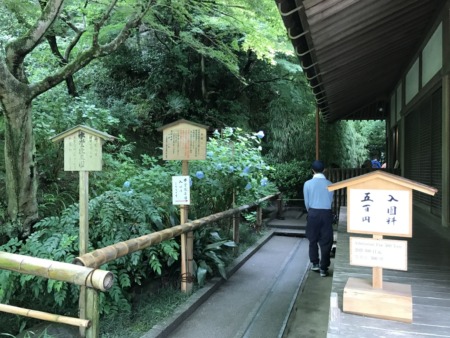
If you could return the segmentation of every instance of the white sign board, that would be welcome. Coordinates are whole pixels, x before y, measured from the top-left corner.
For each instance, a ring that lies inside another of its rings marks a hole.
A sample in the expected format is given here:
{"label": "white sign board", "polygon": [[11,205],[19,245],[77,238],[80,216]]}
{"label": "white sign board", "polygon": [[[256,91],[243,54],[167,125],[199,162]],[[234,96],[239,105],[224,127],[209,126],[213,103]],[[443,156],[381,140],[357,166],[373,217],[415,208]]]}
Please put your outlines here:
{"label": "white sign board", "polygon": [[379,267],[389,269],[400,270],[407,271],[407,241],[368,238],[354,237],[350,237],[350,265],[354,265],[372,267]]}
{"label": "white sign board", "polygon": [[173,176],[172,179],[172,191],[173,205],[189,205],[190,203],[190,177],[188,176]]}
{"label": "white sign board", "polygon": [[411,211],[412,197],[410,190],[388,190],[366,189],[349,189],[349,204],[351,207],[348,217],[348,232],[355,233],[378,234],[396,236],[404,236],[411,237]]}

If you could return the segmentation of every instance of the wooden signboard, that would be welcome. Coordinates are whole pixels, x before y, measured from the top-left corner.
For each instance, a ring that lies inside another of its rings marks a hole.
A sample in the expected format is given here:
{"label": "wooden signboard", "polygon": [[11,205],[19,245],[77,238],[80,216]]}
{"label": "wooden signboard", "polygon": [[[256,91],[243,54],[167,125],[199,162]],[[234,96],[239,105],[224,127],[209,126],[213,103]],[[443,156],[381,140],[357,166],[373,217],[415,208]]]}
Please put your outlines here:
{"label": "wooden signboard", "polygon": [[412,237],[412,232],[412,195],[411,190],[399,187],[395,190],[391,189],[366,188],[364,189],[348,187],[349,205],[348,223],[347,231],[351,233],[378,234],[405,237]]}
{"label": "wooden signboard", "polygon": [[102,171],[102,145],[104,141],[115,139],[110,135],[86,126],[77,126],[51,138],[55,142],[64,139],[64,171]]}
{"label": "wooden signboard", "polygon": [[[188,160],[206,160],[206,145],[207,139],[206,132],[208,127],[182,119],[157,129],[163,132],[163,160],[182,160],[182,176],[176,176],[172,178],[173,200],[173,205],[180,205],[180,221],[182,225],[188,221],[188,204],[190,204],[189,187],[189,171]],[[193,233],[189,232],[181,235],[181,290],[185,292],[191,292],[193,287]]]}
{"label": "wooden signboard", "polygon": [[[102,171],[102,145],[105,140],[114,140],[114,137],[108,134],[83,125],[79,125],[64,132],[52,138],[53,142],[64,140],[64,171],[79,171],[79,246],[80,256],[87,253],[89,245],[89,226],[88,207],[89,199],[88,195],[89,179],[89,171]],[[85,337],[89,337],[98,336],[99,328],[99,315],[98,308],[99,300],[97,292],[94,289],[81,286],[80,290],[79,305],[79,310],[80,318],[85,319],[91,319],[92,325],[86,329],[80,326],[80,336]]]}
{"label": "wooden signboard", "polygon": [[383,268],[407,271],[407,241],[385,240],[382,236],[412,237],[412,189],[432,195],[436,193],[437,189],[382,171],[378,170],[367,174],[332,184],[327,188],[331,191],[347,187],[348,197],[347,231],[353,233],[372,234],[374,238],[366,238],[350,237],[350,265],[370,266],[373,270],[372,283],[368,280],[356,278],[349,278],[344,289],[343,300],[343,310],[346,312],[411,323],[413,318],[411,286],[397,283],[383,283]]}
{"label": "wooden signboard", "polygon": [[202,160],[206,159],[206,144],[207,138],[206,133],[207,127],[202,125],[184,120],[179,120],[175,122],[164,126],[158,129],[163,131],[163,160]]}

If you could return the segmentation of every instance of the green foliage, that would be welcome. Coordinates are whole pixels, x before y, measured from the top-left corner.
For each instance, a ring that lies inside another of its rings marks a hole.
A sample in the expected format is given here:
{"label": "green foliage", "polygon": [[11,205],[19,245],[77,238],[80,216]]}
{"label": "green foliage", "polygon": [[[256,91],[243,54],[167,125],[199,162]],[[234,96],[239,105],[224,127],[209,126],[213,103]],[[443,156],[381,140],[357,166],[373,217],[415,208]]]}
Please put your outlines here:
{"label": "green foliage", "polygon": [[[84,97],[71,98],[63,93],[64,86],[58,86],[40,96],[35,102],[33,125],[36,143],[37,158],[41,188],[38,196],[40,213],[44,216],[63,210],[68,205],[74,202],[78,193],[77,179],[74,180],[74,173],[62,173],[64,163],[63,142],[53,143],[51,138],[77,125],[85,125],[101,131],[107,131],[118,122],[107,109],[96,107]],[[116,150],[116,160],[123,159],[119,156],[126,151],[117,146],[120,150]],[[114,154],[111,150],[111,156],[106,155],[105,161],[113,162]],[[61,185],[65,186],[62,192]],[[108,190],[104,188],[101,192]]]}
{"label": "green foliage", "polygon": [[268,104],[269,122],[269,129],[271,132],[271,147],[269,152],[269,156],[278,162],[286,162],[293,159],[300,160],[308,160],[314,156],[315,148],[315,116],[314,112],[313,99],[307,86],[303,73],[297,73],[298,78],[296,82],[292,83],[287,81],[277,84],[277,91],[278,95]]}
{"label": "green foliage", "polygon": [[203,285],[208,274],[211,276],[215,276],[219,274],[226,280],[227,276],[225,268],[233,260],[233,250],[231,250],[237,246],[235,242],[222,238],[220,234],[221,229],[217,227],[204,227],[194,232],[194,271],[199,285]]}
{"label": "green foliage", "polygon": [[262,154],[261,140],[256,133],[246,133],[239,128],[224,128],[220,134],[217,130],[209,140],[207,146],[207,161],[191,161],[190,170],[192,180],[191,195],[192,202],[191,207],[193,217],[197,218],[228,209],[237,205],[241,205],[253,202],[262,197],[276,192],[277,190],[274,184],[268,180],[267,176],[273,169],[264,160]]}
{"label": "green foliage", "polygon": [[385,155],[386,151],[386,122],[378,120],[376,121],[358,121],[354,122],[356,131],[364,137],[366,141],[367,159],[368,159],[372,156],[376,155],[382,162],[386,161]]}
{"label": "green foliage", "polygon": [[134,297],[135,305],[131,313],[119,313],[107,316],[101,320],[100,331],[101,338],[137,338],[141,337],[155,325],[159,323],[166,318],[173,314],[177,307],[185,302],[190,295],[170,285],[163,285],[161,288],[151,285],[146,289],[151,291],[136,293]]}
{"label": "green foliage", "polygon": [[297,199],[302,195],[302,191],[303,183],[311,177],[311,169],[310,171],[311,162],[294,160],[289,162],[283,163],[274,163],[273,166],[275,170],[271,172],[269,176],[270,180],[274,182],[282,193],[284,199]]}
{"label": "green foliage", "polygon": [[[156,231],[163,227],[162,220],[158,211],[154,206],[150,196],[129,191],[109,191],[91,200],[89,204],[90,226],[90,251]],[[179,247],[175,240],[170,240],[153,247],[118,259],[100,268],[113,272],[116,279],[115,283],[109,292],[101,294],[101,312],[106,314],[129,309],[130,290],[132,286],[141,284],[143,280],[168,273],[173,263],[178,259]],[[0,250],[71,263],[78,253],[78,228],[79,212],[76,204],[66,208],[60,217],[53,216],[45,218],[35,225],[35,232],[22,243],[14,238],[0,248]],[[78,287],[67,283],[26,275],[21,275],[6,271],[0,271],[0,301],[7,303],[22,304],[33,299],[42,303],[44,298],[44,306],[52,306],[55,302],[60,311],[65,311],[74,307],[78,298]],[[46,298],[47,294],[52,296]]]}

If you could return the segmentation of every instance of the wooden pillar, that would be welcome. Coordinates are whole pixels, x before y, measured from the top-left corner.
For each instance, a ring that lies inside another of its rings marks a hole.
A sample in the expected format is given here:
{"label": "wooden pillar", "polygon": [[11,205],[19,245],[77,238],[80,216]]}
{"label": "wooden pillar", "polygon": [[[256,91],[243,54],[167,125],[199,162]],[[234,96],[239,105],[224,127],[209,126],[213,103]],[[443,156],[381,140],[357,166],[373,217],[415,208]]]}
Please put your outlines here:
{"label": "wooden pillar", "polygon": [[[181,289],[184,292],[189,293],[192,291],[193,285],[193,232],[191,231],[181,235]],[[188,222],[188,205],[180,205],[180,223],[184,224]],[[188,160],[182,160],[182,176],[189,176]]]}
{"label": "wooden pillar", "polygon": [[[80,171],[79,174],[79,243],[79,247],[80,257],[88,252],[89,235],[88,212],[88,204],[89,198],[88,194],[89,178],[89,171]],[[79,306],[79,315],[81,319],[89,319],[87,316],[87,289],[84,285],[80,287]],[[87,329],[83,327],[80,327],[80,337],[86,337]]]}
{"label": "wooden pillar", "polygon": [[448,2],[444,11],[442,25],[443,39],[442,43],[443,47],[443,68],[442,89],[442,194],[442,209],[441,224],[445,227],[450,227],[450,186],[450,156],[449,152],[450,146],[450,68],[450,5]]}
{"label": "wooden pillar", "polygon": [[316,126],[316,160],[319,160],[319,120],[320,122],[319,115],[319,108],[317,105],[316,110],[316,114],[315,118]]}
{"label": "wooden pillar", "polygon": [[257,211],[256,220],[257,229],[260,229],[262,226],[262,208],[259,204],[257,207]]}
{"label": "wooden pillar", "polygon": [[[233,241],[237,244],[241,243],[240,242],[240,230],[239,232],[240,224],[240,219],[241,215],[240,213],[236,213],[233,217]],[[239,249],[237,245],[234,249],[234,253],[237,253]]]}
{"label": "wooden pillar", "polygon": [[450,157],[449,153],[450,149],[450,30],[450,6],[447,2],[446,8],[442,17],[442,28],[443,70],[444,75],[442,79],[442,193],[442,211],[441,224],[445,227],[450,227],[450,196],[449,198],[450,190]]}
{"label": "wooden pillar", "polygon": [[[372,286],[375,289],[382,289],[383,287],[383,269],[380,267],[373,267]],[[377,240],[379,240],[383,239],[383,236],[381,235],[373,235],[373,238]]]}
{"label": "wooden pillar", "polygon": [[442,194],[441,192],[442,200],[442,226],[446,227],[450,227],[450,190],[449,186],[450,182],[450,156],[449,152],[450,146],[450,107],[450,75],[448,74],[443,77],[443,85],[442,92],[443,96],[442,123]]}

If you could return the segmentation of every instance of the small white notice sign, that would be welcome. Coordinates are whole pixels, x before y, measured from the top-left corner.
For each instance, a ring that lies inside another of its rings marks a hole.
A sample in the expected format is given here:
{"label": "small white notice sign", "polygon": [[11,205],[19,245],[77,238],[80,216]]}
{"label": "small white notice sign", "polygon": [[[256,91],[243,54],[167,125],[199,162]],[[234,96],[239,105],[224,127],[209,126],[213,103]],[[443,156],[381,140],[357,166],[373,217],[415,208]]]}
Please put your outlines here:
{"label": "small white notice sign", "polygon": [[350,265],[373,267],[379,267],[389,269],[400,270],[407,271],[407,241],[397,240],[378,239],[357,237],[350,237]]}
{"label": "small white notice sign", "polygon": [[190,177],[188,176],[173,176],[172,179],[172,189],[173,205],[189,205],[190,203]]}

